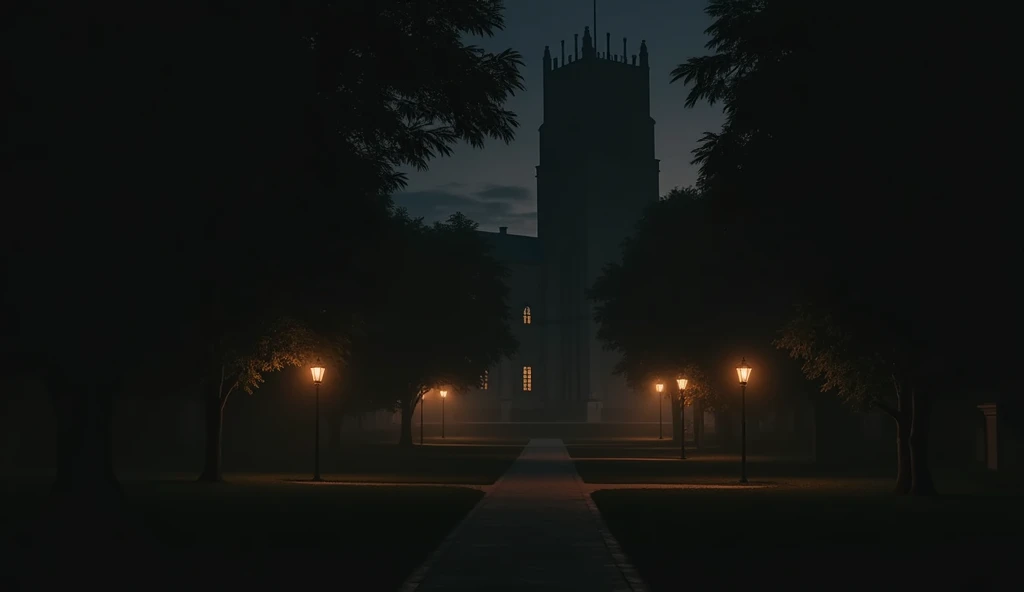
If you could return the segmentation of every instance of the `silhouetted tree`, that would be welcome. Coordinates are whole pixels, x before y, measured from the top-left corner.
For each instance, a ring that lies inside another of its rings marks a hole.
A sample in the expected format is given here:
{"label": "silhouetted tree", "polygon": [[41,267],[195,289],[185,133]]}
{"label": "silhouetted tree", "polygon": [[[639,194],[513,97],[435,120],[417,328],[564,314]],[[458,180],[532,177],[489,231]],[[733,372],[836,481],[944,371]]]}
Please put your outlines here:
{"label": "silhouetted tree", "polygon": [[[112,395],[134,389],[124,370],[167,361],[181,380],[201,379],[220,398],[221,370],[233,351],[253,351],[266,334],[260,330],[285,315],[307,323],[331,302],[341,308],[307,326],[323,334],[343,334],[349,305],[338,298],[356,247],[385,224],[389,192],[403,182],[398,166],[422,167],[461,140],[478,147],[489,137],[509,142],[517,122],[502,104],[522,83],[518,53],[489,53],[465,43],[466,35],[490,35],[503,26],[501,1],[483,0],[456,3],[398,1],[313,4],[214,3],[198,9],[160,1],[141,10],[123,6],[76,5],[60,11],[19,4],[4,42],[14,89],[5,159],[18,163],[12,185],[21,197],[17,216],[4,216],[13,259],[11,317],[18,319],[18,348],[29,355],[55,401],[60,427],[59,482],[74,463],[111,478],[109,420]],[[76,451],[96,449],[88,462]],[[321,261],[330,260],[336,266],[325,274]]]}
{"label": "silhouetted tree", "polygon": [[[925,494],[934,491],[925,461],[929,410],[935,398],[966,387],[962,369],[940,380],[935,368],[971,366],[982,375],[981,359],[965,345],[979,336],[977,314],[997,318],[1007,305],[1005,286],[982,295],[969,286],[1006,282],[998,267],[1009,264],[1006,226],[988,208],[964,207],[962,195],[978,195],[980,184],[998,192],[999,157],[986,147],[963,149],[998,122],[998,116],[976,117],[975,109],[946,91],[949,71],[964,71],[962,84],[982,83],[980,73],[992,69],[983,56],[999,54],[968,43],[951,42],[945,31],[963,28],[964,11],[896,9],[883,15],[833,3],[784,2],[771,0],[711,0],[707,12],[715,20],[708,30],[710,55],[691,58],[671,74],[691,87],[685,105],[722,103],[726,119],[721,131],[706,134],[694,157],[701,166],[699,185],[708,193],[716,211],[735,221],[756,281],[769,284],[787,300],[805,305],[782,339],[787,350],[810,363],[805,369],[838,390],[841,370],[844,396],[878,404],[887,399],[883,390],[869,395],[854,384],[880,387],[876,377],[896,374],[901,397],[912,397],[911,455],[923,462],[912,462],[911,492]],[[971,241],[949,241],[949,228]],[[825,351],[840,343],[845,351]]]}
{"label": "silhouetted tree", "polygon": [[802,370],[808,379],[820,381],[822,392],[833,391],[842,402],[861,410],[877,409],[891,416],[897,424],[897,451],[898,467],[895,491],[899,494],[909,493],[915,474],[919,483],[930,482],[926,443],[927,432],[922,425],[918,424],[917,439],[913,438],[914,421],[928,421],[920,405],[916,405],[912,368],[907,361],[898,358],[905,349],[894,345],[892,332],[867,310],[857,311],[851,307],[836,315],[804,305],[784,328],[776,345],[803,363]]}
{"label": "silhouetted tree", "polygon": [[432,388],[447,386],[456,390],[476,387],[485,371],[503,357],[513,354],[518,345],[510,332],[504,267],[494,259],[484,238],[476,231],[477,225],[460,214],[429,227],[399,211],[395,216],[391,234],[381,248],[386,250],[386,264],[378,267],[378,299],[373,307],[361,312],[360,328],[352,338],[349,368],[358,396],[374,398],[383,407],[400,411],[402,417],[400,445],[412,446],[411,428],[413,411],[424,394]]}
{"label": "silhouetted tree", "polygon": [[308,366],[316,359],[318,353],[326,354],[318,337],[305,326],[293,319],[282,318],[259,331],[257,327],[249,328],[249,332],[232,335],[235,343],[223,342],[220,378],[216,383],[204,385],[203,393],[206,412],[206,449],[204,469],[199,479],[203,481],[220,481],[222,477],[222,446],[223,412],[231,394],[237,391],[243,391],[251,395],[264,381],[265,374],[281,370],[287,367]]}
{"label": "silhouetted tree", "polygon": [[[728,316],[734,313],[722,309],[722,296],[728,281],[722,283],[720,265],[725,252],[715,250],[723,236],[710,223],[706,202],[698,190],[690,187],[673,189],[660,201],[649,206],[632,235],[623,242],[621,261],[607,265],[590,290],[589,296],[595,303],[595,319],[599,325],[597,336],[606,347],[622,355],[614,371],[624,375],[629,386],[647,393],[656,379],[665,381],[673,402],[673,423],[678,423],[678,398],[674,381],[679,374],[686,372],[697,373],[702,368],[718,362],[715,354],[730,323]],[[701,377],[691,376],[689,402],[699,401],[708,410],[724,407],[714,384],[700,384]]]}

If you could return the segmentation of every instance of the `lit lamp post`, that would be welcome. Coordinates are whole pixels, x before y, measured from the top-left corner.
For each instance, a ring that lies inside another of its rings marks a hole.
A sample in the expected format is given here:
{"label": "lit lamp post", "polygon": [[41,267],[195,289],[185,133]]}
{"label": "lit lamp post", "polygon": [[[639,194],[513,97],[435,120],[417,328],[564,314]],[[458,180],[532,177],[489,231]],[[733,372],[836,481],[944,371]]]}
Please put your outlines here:
{"label": "lit lamp post", "polygon": [[688,379],[684,378],[677,378],[677,385],[679,393],[680,403],[680,425],[681,429],[680,458],[684,460],[686,459],[685,452],[685,404],[684,392],[688,384]]}
{"label": "lit lamp post", "polygon": [[423,421],[423,416],[424,404],[426,393],[421,396],[420,405],[420,445],[422,446],[424,442]]}
{"label": "lit lamp post", "polygon": [[736,369],[738,378],[741,388],[741,474],[740,483],[747,483],[746,468],[746,427],[745,404],[745,391],[752,368],[745,363],[745,358],[743,358],[740,365]]}
{"label": "lit lamp post", "polygon": [[318,358],[317,362],[310,368],[316,392],[315,433],[315,460],[313,481],[322,481],[319,468],[320,452],[319,446],[320,442],[319,435],[319,387],[322,382],[325,371],[325,367],[321,364]]}
{"label": "lit lamp post", "polygon": [[445,414],[444,409],[445,405],[445,401],[448,391],[446,390],[440,390],[441,403],[442,407],[442,425],[441,436],[443,440],[445,437]]}
{"label": "lit lamp post", "polygon": [[655,385],[655,389],[658,396],[659,402],[658,406],[659,412],[659,440],[664,438],[663,437],[662,402],[663,398],[662,394],[664,390],[664,384],[659,380]]}

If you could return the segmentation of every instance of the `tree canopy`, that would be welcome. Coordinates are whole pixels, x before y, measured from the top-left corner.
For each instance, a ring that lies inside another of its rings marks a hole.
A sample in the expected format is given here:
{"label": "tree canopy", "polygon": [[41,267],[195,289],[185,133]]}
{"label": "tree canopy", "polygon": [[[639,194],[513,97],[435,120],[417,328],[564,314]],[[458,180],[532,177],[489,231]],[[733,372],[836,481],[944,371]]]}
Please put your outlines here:
{"label": "tree canopy", "polygon": [[[997,318],[1007,310],[1004,290],[978,298],[977,286],[1006,281],[991,262],[1007,260],[1004,228],[985,207],[965,206],[961,196],[975,193],[992,178],[979,179],[975,172],[997,170],[969,140],[991,120],[970,116],[948,90],[948,71],[983,55],[975,48],[939,40],[960,15],[938,8],[928,15],[929,26],[922,25],[922,12],[897,8],[881,18],[872,10],[851,10],[845,4],[744,0],[711,0],[706,12],[715,20],[708,30],[710,55],[691,58],[672,71],[672,79],[691,86],[684,105],[721,103],[727,118],[720,131],[707,133],[693,155],[701,167],[699,184],[719,210],[737,221],[761,280],[780,287],[790,301],[803,304],[777,343],[803,362],[805,373],[849,401],[884,405],[886,383],[915,394],[913,439],[920,444],[915,464],[923,493],[932,488],[925,469],[928,400],[963,380],[947,380],[940,369],[976,365],[982,360],[966,342],[979,336],[979,317]],[[985,64],[964,74],[969,80],[989,66]],[[953,228],[957,237],[971,237],[970,244],[950,238]],[[947,128],[936,123],[957,119]]]}
{"label": "tree canopy", "polygon": [[367,241],[389,224],[389,193],[404,183],[399,167],[423,167],[461,141],[480,148],[487,139],[510,141],[518,124],[503,102],[522,87],[521,58],[514,50],[492,53],[469,44],[469,35],[492,35],[504,26],[500,0],[453,2],[391,0],[284,4],[217,3],[195,10],[173,3],[150,3],[145,8],[81,5],[59,11],[19,5],[6,42],[15,92],[5,156],[20,164],[11,171],[21,199],[15,216],[5,218],[5,254],[10,286],[4,321],[18,336],[10,342],[63,381],[69,394],[121,390],[123,368],[165,366],[184,379],[217,382],[225,359],[263,347],[267,329],[285,317],[338,340],[351,330],[358,305],[368,301],[366,269],[357,263]]}
{"label": "tree canopy", "polygon": [[402,211],[397,211],[388,235],[381,241],[378,261],[377,296],[373,305],[361,311],[357,330],[352,338],[349,371],[354,397],[371,397],[382,407],[400,410],[403,415],[402,443],[411,443],[409,416],[423,394],[433,388],[446,386],[456,389],[477,388],[484,372],[502,358],[513,354],[518,346],[510,331],[504,268],[492,255],[488,244],[476,230],[477,225],[460,214],[453,215],[445,222],[427,226],[419,219],[411,219]]}
{"label": "tree canopy", "polygon": [[[715,365],[748,315],[742,307],[731,311],[727,303],[737,301],[728,288],[736,285],[740,278],[732,277],[734,252],[728,229],[711,223],[709,202],[693,187],[673,189],[661,200],[648,208],[632,234],[623,244],[621,261],[607,265],[590,290],[590,298],[595,302],[595,319],[599,324],[597,336],[607,347],[622,355],[615,371],[623,374],[632,388],[643,388],[656,378],[668,381],[687,371],[692,372]],[[697,386],[697,377],[689,377],[692,382],[694,397],[704,392],[710,405],[712,391]]]}

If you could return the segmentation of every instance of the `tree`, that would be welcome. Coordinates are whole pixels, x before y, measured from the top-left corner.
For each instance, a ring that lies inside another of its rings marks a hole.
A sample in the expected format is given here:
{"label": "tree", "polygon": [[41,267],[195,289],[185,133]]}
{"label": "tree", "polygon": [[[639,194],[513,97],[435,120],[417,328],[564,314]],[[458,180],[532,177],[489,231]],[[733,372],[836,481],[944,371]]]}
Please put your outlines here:
{"label": "tree", "polygon": [[382,407],[400,410],[402,418],[399,445],[412,446],[412,414],[423,395],[430,389],[445,386],[457,390],[477,387],[484,372],[502,358],[513,354],[518,346],[510,331],[504,268],[491,254],[489,245],[476,230],[477,225],[460,214],[453,215],[445,222],[428,227],[398,211],[392,229],[381,249],[384,261],[378,269],[378,298],[374,306],[361,313],[360,328],[353,336],[348,370],[359,396],[372,398]]}
{"label": "tree", "polygon": [[[727,119],[720,131],[707,133],[694,155],[701,167],[699,183],[719,211],[738,221],[761,280],[778,287],[788,301],[804,303],[804,312],[794,318],[779,344],[806,363],[805,370],[845,397],[878,405],[889,397],[865,390],[882,388],[877,377],[890,376],[898,363],[896,388],[904,400],[913,393],[911,492],[925,494],[934,491],[926,467],[928,411],[935,399],[953,391],[952,382],[936,381],[934,369],[981,363],[966,344],[979,333],[967,318],[1008,308],[1004,290],[995,290],[1000,307],[967,286],[1006,281],[996,267],[1009,263],[1005,223],[994,219],[989,208],[964,206],[961,196],[997,191],[1001,159],[987,148],[962,149],[991,126],[1000,126],[997,116],[973,117],[972,107],[944,91],[949,70],[963,67],[966,88],[991,66],[983,56],[1002,54],[975,46],[939,41],[964,12],[931,11],[924,27],[920,10],[893,10],[881,18],[872,10],[850,10],[847,5],[762,0],[711,0],[707,12],[715,20],[708,30],[710,55],[691,58],[672,71],[672,79],[691,86],[685,105],[721,103]],[[973,239],[968,243],[947,240],[949,227]],[[895,109],[892,96],[904,103],[928,108]],[[945,280],[952,272],[962,278],[952,286]],[[984,272],[970,266],[971,260],[983,262]],[[947,129],[935,124],[937,120],[954,121]]]}
{"label": "tree", "polygon": [[[305,322],[332,302],[349,311],[330,284],[344,281],[353,250],[385,224],[388,193],[403,182],[399,166],[422,167],[461,140],[478,147],[488,138],[510,141],[516,117],[502,107],[509,94],[522,88],[520,55],[512,51],[490,53],[464,43],[465,35],[491,35],[503,26],[501,1],[479,0],[455,3],[394,0],[311,4],[210,4],[197,13],[166,2],[136,13],[133,7],[80,5],[61,12],[21,6],[8,37],[11,78],[15,88],[9,141],[2,146],[25,196],[48,195],[47,200],[26,198],[5,237],[16,256],[9,282],[17,286],[8,309],[18,328],[17,348],[35,360],[61,410],[61,450],[105,449],[86,462],[61,452],[58,475],[66,475],[75,463],[114,480],[109,460],[109,417],[113,394],[130,391],[132,384],[109,365],[132,368],[162,359],[180,360],[173,373],[188,381],[200,376],[215,390],[229,352],[255,352],[265,334],[254,330],[287,315]],[[315,252],[339,265],[325,282]],[[316,327],[337,336],[346,323],[340,311],[332,327]],[[85,438],[97,446],[75,444]]]}
{"label": "tree", "polygon": [[597,336],[607,349],[616,351],[622,356],[614,371],[624,375],[630,387],[646,392],[657,378],[664,381],[672,394],[674,424],[678,424],[678,398],[673,380],[681,373],[691,373],[688,400],[710,410],[726,408],[713,384],[700,384],[705,375],[701,369],[718,363],[721,350],[727,343],[724,338],[737,321],[735,314],[721,306],[727,298],[730,281],[717,272],[722,260],[728,258],[727,234],[711,223],[709,205],[697,188],[675,188],[649,207],[631,235],[623,242],[621,262],[607,264],[588,293],[595,304],[594,317],[599,326]]}
{"label": "tree", "polygon": [[927,456],[927,416],[917,398],[907,361],[897,359],[902,349],[893,346],[890,335],[877,332],[870,336],[861,323],[871,323],[875,329],[879,328],[870,315],[845,315],[841,317],[805,305],[788,323],[775,343],[792,357],[803,362],[802,370],[808,379],[820,381],[822,392],[834,391],[841,401],[862,411],[877,409],[893,418],[897,426],[897,454],[898,466],[895,492],[900,495],[909,493],[915,481],[919,490],[933,487]]}
{"label": "tree", "polygon": [[264,381],[265,374],[291,367],[308,366],[318,357],[317,352],[325,353],[320,339],[304,325],[293,319],[283,318],[255,334],[235,334],[235,343],[222,349],[219,381],[206,381],[203,386],[203,394],[206,413],[206,450],[204,471],[198,478],[202,481],[215,482],[222,480],[222,446],[223,412],[231,394],[241,390],[252,395]]}

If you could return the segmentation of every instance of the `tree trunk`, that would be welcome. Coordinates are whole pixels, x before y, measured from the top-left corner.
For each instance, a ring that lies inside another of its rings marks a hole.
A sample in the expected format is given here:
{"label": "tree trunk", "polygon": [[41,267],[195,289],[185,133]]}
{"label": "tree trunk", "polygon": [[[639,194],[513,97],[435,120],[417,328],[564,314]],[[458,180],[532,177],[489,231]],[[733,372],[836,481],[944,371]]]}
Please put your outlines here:
{"label": "tree trunk", "polygon": [[910,492],[912,480],[911,439],[911,419],[904,413],[904,417],[894,418],[897,425],[897,436],[896,440],[897,448],[897,461],[898,465],[897,476],[897,480],[894,492],[899,495],[904,495]]}
{"label": "tree trunk", "polygon": [[930,433],[930,421],[931,403],[929,397],[919,393],[916,389],[911,392],[912,405],[911,409],[912,419],[910,431],[911,484],[910,489],[911,495],[920,496],[936,495],[936,491],[929,466],[929,450],[928,441]]}
{"label": "tree trunk", "polygon": [[401,424],[399,444],[400,447],[413,447],[412,432],[412,418],[414,406],[411,401],[403,400],[401,404]]}
{"label": "tree trunk", "polygon": [[206,429],[205,452],[205,459],[204,468],[198,480],[205,482],[222,482],[222,436],[223,412],[224,406],[219,393],[220,387],[218,380],[215,386],[205,386],[206,392],[204,397],[206,410],[205,415]]}

